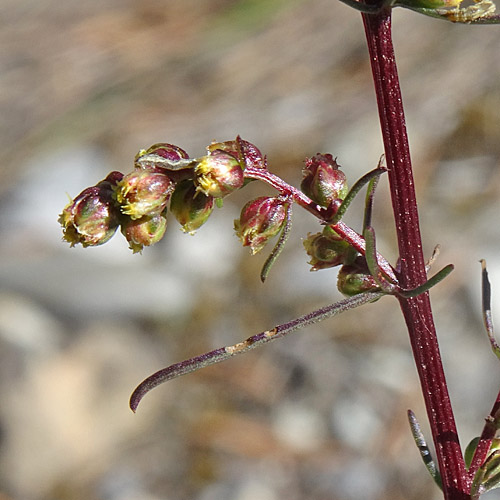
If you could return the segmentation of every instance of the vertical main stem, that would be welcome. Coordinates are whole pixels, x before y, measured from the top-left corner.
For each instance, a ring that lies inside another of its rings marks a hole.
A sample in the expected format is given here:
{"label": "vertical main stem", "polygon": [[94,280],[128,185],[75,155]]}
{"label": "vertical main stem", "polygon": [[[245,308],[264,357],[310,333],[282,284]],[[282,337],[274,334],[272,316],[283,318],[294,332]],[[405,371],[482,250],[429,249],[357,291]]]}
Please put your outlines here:
{"label": "vertical main stem", "polygon": [[[401,263],[400,284],[405,289],[415,288],[425,282],[426,276],[419,225],[418,214],[406,127],[391,35],[391,13],[389,9],[377,14],[362,14],[369,50],[384,144]],[[443,485],[444,497],[448,500],[469,500],[470,482],[463,459],[441,360],[428,292],[413,298],[400,298],[400,304],[408,330],[434,440]]]}

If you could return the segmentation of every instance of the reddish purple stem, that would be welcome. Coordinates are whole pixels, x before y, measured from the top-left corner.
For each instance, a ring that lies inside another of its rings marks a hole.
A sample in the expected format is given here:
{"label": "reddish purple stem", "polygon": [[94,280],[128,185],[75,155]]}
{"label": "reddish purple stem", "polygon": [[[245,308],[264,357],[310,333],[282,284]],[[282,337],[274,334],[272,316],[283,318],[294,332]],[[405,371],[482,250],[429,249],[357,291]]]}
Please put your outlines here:
{"label": "reddish purple stem", "polygon": [[469,473],[472,479],[476,472],[486,459],[492,442],[496,435],[498,430],[498,419],[500,416],[500,392],[499,392],[496,399],[489,416],[487,418],[469,469]]}
{"label": "reddish purple stem", "polygon": [[[426,281],[425,264],[420,233],[417,206],[404,113],[391,35],[391,13],[389,9],[373,15],[363,14],[363,18],[369,50],[384,143],[401,264],[399,276],[400,286],[404,289],[415,288]],[[448,500],[461,500],[470,499],[470,479],[465,467],[443,370],[428,292],[413,298],[398,297],[407,326],[425,401],[435,446],[440,472],[442,477],[444,497]]]}

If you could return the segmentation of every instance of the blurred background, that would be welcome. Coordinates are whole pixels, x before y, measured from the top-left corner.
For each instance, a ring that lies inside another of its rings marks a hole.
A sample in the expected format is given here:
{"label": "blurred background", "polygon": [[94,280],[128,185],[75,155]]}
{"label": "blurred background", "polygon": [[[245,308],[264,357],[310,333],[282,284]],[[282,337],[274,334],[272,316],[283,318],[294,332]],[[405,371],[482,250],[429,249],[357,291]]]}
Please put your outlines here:
{"label": "blurred background", "polygon": [[[233,234],[233,221],[246,201],[272,191],[256,182],[231,196],[195,236],[184,235],[172,219],[163,242],[134,256],[119,233],[105,246],[83,250],[63,244],[57,218],[69,198],[105,177],[110,170],[131,171],[135,152],[157,142],[173,142],[198,157],[212,140],[227,141],[239,134],[267,154],[271,170],[299,186],[304,158],[319,152],[336,155],[351,183],[376,165],[383,151],[360,14],[333,0],[85,0],[2,0],[0,43],[0,142],[2,163],[0,201],[0,500],[382,500],[439,499],[440,493],[427,476],[408,429],[406,410],[412,407],[430,438],[407,335],[396,301],[389,298],[309,328],[262,349],[161,386],[146,397],[135,416],[128,408],[129,394],[142,379],[166,365],[246,337],[339,299],[335,269],[310,273],[301,239],[320,229],[314,218],[296,209],[291,239],[264,286],[258,276],[267,252],[251,257]],[[436,269],[453,262],[457,270],[431,293],[450,390],[463,447],[480,432],[499,387],[499,369],[482,329],[480,310],[480,257],[488,260],[493,289],[494,317],[500,315],[499,202],[500,178],[500,30],[494,26],[458,26],[398,9],[394,13],[394,35],[411,142],[426,255],[438,244],[442,245]],[[376,200],[375,225],[381,252],[394,263],[397,255],[386,179],[382,178]],[[354,205],[346,220],[355,228],[361,227],[361,203]]]}

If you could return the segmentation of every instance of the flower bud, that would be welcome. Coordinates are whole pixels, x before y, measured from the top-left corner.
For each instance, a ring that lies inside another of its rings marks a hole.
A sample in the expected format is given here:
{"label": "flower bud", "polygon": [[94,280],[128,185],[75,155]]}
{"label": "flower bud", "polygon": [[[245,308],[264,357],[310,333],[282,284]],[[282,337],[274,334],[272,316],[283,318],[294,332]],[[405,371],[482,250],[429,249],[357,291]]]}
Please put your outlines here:
{"label": "flower bud", "polygon": [[98,183],[97,185],[100,186],[106,184],[107,184],[112,187],[112,186],[116,186],[123,178],[124,177],[123,173],[122,173],[118,171],[112,171],[112,172],[108,174],[106,178]]}
{"label": "flower bud", "polygon": [[337,285],[339,291],[347,296],[352,296],[359,293],[377,291],[380,289],[374,279],[370,274],[365,258],[359,255],[351,265],[343,265],[339,271]]}
{"label": "flower bud", "polygon": [[142,252],[144,246],[150,246],[158,242],[164,236],[167,225],[166,215],[167,208],[162,213],[158,214],[144,216],[138,219],[134,219],[127,217],[122,221],[121,232],[125,237],[134,253]]}
{"label": "flower bud", "polygon": [[245,168],[250,166],[256,168],[267,168],[267,162],[266,158],[257,147],[253,144],[249,142],[242,139],[238,136],[236,140],[238,142],[242,157],[244,162]]}
{"label": "flower bud", "polygon": [[154,161],[155,156],[165,159],[173,164],[181,160],[189,159],[188,155],[184,150],[177,146],[166,143],[157,143],[145,150],[143,149],[139,151],[135,157],[134,162],[137,168],[152,169],[158,168],[161,164]]}
{"label": "flower bud", "polygon": [[333,202],[337,200],[343,200],[347,194],[348,190],[346,178],[345,174],[341,171],[335,159],[329,154],[319,154],[306,160],[306,164],[303,170],[303,179],[301,185],[301,190],[310,198],[321,206],[327,207]]}
{"label": "flower bud", "polygon": [[220,143],[213,142],[209,147],[208,145],[207,150],[209,154],[217,150],[220,150],[228,153],[238,159],[240,166],[244,169],[248,167],[261,168],[266,168],[266,159],[255,145],[245,140],[244,140],[239,136],[233,141],[228,141]]}
{"label": "flower bud", "polygon": [[227,195],[243,186],[244,180],[243,171],[237,159],[230,154],[219,150],[215,150],[210,154],[199,159],[195,169],[196,176],[194,180],[197,190],[208,196],[212,196],[216,198],[221,198]]}
{"label": "flower bud", "polygon": [[397,0],[396,4],[405,7],[407,7],[413,10],[420,11],[417,9],[433,9],[453,7],[459,7],[463,0]]}
{"label": "flower bud", "polygon": [[88,188],[83,191],[64,208],[58,219],[63,229],[63,239],[70,243],[72,247],[79,243],[84,247],[101,245],[107,242],[114,234],[119,224],[119,210],[113,199],[113,186],[123,175],[118,172],[112,172],[108,177],[96,185]]}
{"label": "flower bud", "polygon": [[332,229],[328,225],[322,233],[310,234],[303,242],[306,252],[312,258],[308,263],[312,266],[311,271],[316,271],[322,269],[334,267],[348,262],[352,254],[352,247],[345,241]]}
{"label": "flower bud", "polygon": [[244,206],[241,212],[240,219],[234,221],[234,228],[243,245],[250,247],[252,254],[255,254],[262,249],[269,239],[277,235],[283,226],[285,220],[288,203],[276,197],[261,197],[249,202]]}
{"label": "flower bud", "polygon": [[170,209],[182,227],[182,231],[192,234],[204,224],[212,212],[214,207],[214,198],[206,195],[198,191],[191,180],[187,180],[179,183],[176,187],[172,195],[170,203]]}
{"label": "flower bud", "polygon": [[120,205],[122,213],[127,215],[134,219],[138,219],[145,215],[154,215],[162,212],[166,205],[175,185],[167,175],[163,173],[150,170],[137,170],[125,176],[115,187],[115,198]]}

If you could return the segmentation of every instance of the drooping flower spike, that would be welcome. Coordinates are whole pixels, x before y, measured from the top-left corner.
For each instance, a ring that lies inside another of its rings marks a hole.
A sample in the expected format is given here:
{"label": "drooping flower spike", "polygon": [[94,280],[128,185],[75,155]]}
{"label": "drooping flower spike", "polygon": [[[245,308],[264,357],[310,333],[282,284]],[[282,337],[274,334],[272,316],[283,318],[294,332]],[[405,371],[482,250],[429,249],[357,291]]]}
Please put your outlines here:
{"label": "drooping flower spike", "polygon": [[[134,170],[126,175],[114,172],[94,187],[86,189],[66,207],[60,217],[64,238],[73,245],[80,243],[85,246],[99,245],[109,240],[119,225],[134,254],[159,241],[164,235],[167,225],[167,211],[172,212],[184,231],[192,234],[206,222],[216,205],[221,205],[221,200],[253,179],[263,181],[278,191],[277,196],[263,196],[248,202],[235,222],[235,230],[243,245],[249,247],[253,254],[258,253],[270,239],[281,235],[262,269],[261,280],[265,280],[272,265],[282,250],[290,231],[292,205],[297,204],[318,218],[323,227],[322,233],[308,236],[304,243],[313,270],[339,266],[338,287],[348,298],[251,337],[240,343],[214,350],[168,367],[147,378],[133,393],[130,406],[134,411],[145,393],[165,381],[218,362],[284,336],[300,328],[387,295],[424,293],[452,269],[450,265],[416,290],[402,290],[398,283],[396,270],[376,251],[375,233],[370,223],[374,194],[378,179],[386,170],[380,161],[378,167],[364,176],[348,192],[346,176],[334,158],[328,154],[318,154],[307,160],[303,171],[302,192],[268,171],[266,159],[254,145],[238,137],[233,141],[214,143],[207,147],[207,155],[191,159],[184,150],[172,144],[160,143],[138,153],[134,160]],[[367,188],[362,236],[345,224],[341,219],[353,199],[366,184]]]}

